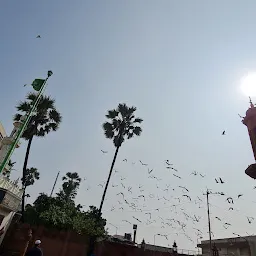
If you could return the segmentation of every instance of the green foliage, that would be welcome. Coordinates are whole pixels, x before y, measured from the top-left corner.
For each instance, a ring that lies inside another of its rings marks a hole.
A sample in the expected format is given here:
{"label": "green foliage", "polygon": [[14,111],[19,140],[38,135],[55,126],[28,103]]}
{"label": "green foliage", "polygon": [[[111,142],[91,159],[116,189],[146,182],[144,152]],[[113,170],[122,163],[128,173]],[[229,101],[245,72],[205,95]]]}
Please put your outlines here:
{"label": "green foliage", "polygon": [[61,179],[64,181],[62,185],[62,188],[58,194],[58,195],[62,200],[67,201],[75,199],[76,195],[77,195],[77,191],[80,185],[81,179],[78,174],[79,173],[74,172],[74,173],[69,172]]}
{"label": "green foliage", "polygon": [[82,206],[78,204],[77,206],[74,201],[81,180],[77,173],[67,173],[63,180],[62,188],[56,197],[49,197],[48,195],[41,193],[35,201],[33,205],[27,205],[25,211],[24,217],[26,222],[32,225],[43,225],[47,227],[62,230],[72,230],[80,234],[83,234],[99,236],[104,236],[106,233],[104,228],[106,224],[106,220],[101,217],[98,217],[98,209],[94,206],[90,206],[90,209],[86,212],[82,211]]}
{"label": "green foliage", "polygon": [[22,178],[23,187],[25,188],[34,184],[35,182],[35,180],[39,180],[40,176],[39,172],[38,172],[37,168],[31,167],[33,168],[27,168],[26,170],[24,179]]}
{"label": "green foliage", "polygon": [[[22,137],[27,140],[34,136],[38,136],[43,137],[51,131],[56,131],[61,123],[62,118],[60,114],[55,107],[55,100],[50,98],[49,96],[42,96],[37,107],[35,112],[33,113],[29,123]],[[28,113],[32,107],[35,100],[37,96],[37,93],[29,93],[26,98],[26,101],[20,102],[16,107],[18,113],[14,116],[14,120],[16,121],[20,120],[21,116]]]}
{"label": "green foliage", "polygon": [[109,110],[107,115],[105,116],[111,121],[104,122],[103,127],[106,138],[113,139],[113,144],[114,142],[115,147],[120,147],[126,138],[129,139],[133,137],[135,135],[140,136],[142,130],[140,126],[137,125],[143,122],[141,121],[144,121],[140,118],[135,118],[134,112],[136,111],[136,107],[129,107],[125,104],[119,104],[117,108],[118,109]]}

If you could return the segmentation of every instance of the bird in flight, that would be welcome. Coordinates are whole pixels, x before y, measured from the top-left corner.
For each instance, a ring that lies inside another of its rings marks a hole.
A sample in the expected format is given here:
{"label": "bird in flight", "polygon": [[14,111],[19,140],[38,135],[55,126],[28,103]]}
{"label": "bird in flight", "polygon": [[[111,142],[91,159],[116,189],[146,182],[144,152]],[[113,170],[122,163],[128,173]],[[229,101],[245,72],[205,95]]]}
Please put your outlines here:
{"label": "bird in flight", "polygon": [[182,195],[182,196],[186,197],[191,201],[192,201],[190,196],[188,195]]}
{"label": "bird in flight", "polygon": [[102,184],[98,184],[99,187],[100,185],[103,189],[103,185]]}
{"label": "bird in flight", "polygon": [[168,166],[173,165],[168,161],[170,160],[167,160],[165,161]]}
{"label": "bird in flight", "polygon": [[150,216],[150,220],[151,218],[151,213],[145,213],[145,214]]}
{"label": "bird in flight", "polygon": [[222,135],[226,135],[226,131],[224,130],[222,133]]}
{"label": "bird in flight", "polygon": [[124,199],[124,194],[121,192],[116,195],[122,195]]}
{"label": "bird in flight", "polygon": [[220,218],[216,216],[215,218],[220,221],[222,220]]}
{"label": "bird in flight", "polygon": [[102,153],[104,154],[108,153],[108,151],[101,150]]}
{"label": "bird in flight", "polygon": [[230,197],[227,198],[228,203],[234,204],[232,203],[234,203],[232,198]]}
{"label": "bird in flight", "polygon": [[144,163],[140,160],[139,159],[140,163],[144,166],[147,166],[149,164]]}
{"label": "bird in flight", "polygon": [[195,175],[199,174],[195,171],[190,174],[191,175],[197,176]]}
{"label": "bird in flight", "polygon": [[36,38],[41,38],[40,34],[39,36],[38,34]]}
{"label": "bird in flight", "polygon": [[243,194],[239,194],[238,197],[239,198],[243,196]]}
{"label": "bird in flight", "polygon": [[247,217],[247,219],[250,225],[252,223],[252,219],[253,220],[255,219],[252,217]]}
{"label": "bird in flight", "polygon": [[151,174],[153,170],[154,169],[149,170],[151,169],[148,169],[148,174]]}
{"label": "bird in flight", "polygon": [[141,223],[143,222],[141,221],[137,218],[133,216],[132,216],[134,219]]}
{"label": "bird in flight", "polygon": [[230,225],[231,227],[231,224],[226,222],[226,223],[223,224],[223,226],[226,230]]}
{"label": "bird in flight", "polygon": [[186,187],[182,186],[178,186],[181,188],[187,191],[188,193],[189,191]]}
{"label": "bird in flight", "polygon": [[226,183],[219,177],[218,180],[216,177],[215,179],[216,183],[220,183],[219,182],[222,184]]}
{"label": "bird in flight", "polygon": [[181,177],[177,175],[174,174],[172,175],[178,178],[181,179]]}
{"label": "bird in flight", "polygon": [[127,162],[127,159],[123,159],[124,162]]}
{"label": "bird in flight", "polygon": [[124,222],[128,222],[126,223],[132,224],[132,223],[126,220],[121,220]]}
{"label": "bird in flight", "polygon": [[139,197],[143,197],[145,202],[145,196],[144,195],[140,195],[137,197],[141,198]]}

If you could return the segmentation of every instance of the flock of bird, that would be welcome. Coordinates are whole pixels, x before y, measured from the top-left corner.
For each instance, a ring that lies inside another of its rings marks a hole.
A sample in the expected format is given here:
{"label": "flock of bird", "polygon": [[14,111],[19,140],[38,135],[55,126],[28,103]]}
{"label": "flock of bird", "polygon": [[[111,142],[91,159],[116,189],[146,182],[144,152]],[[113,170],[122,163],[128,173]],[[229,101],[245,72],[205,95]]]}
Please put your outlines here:
{"label": "flock of bird", "polygon": [[[171,246],[172,242],[182,236],[195,247],[199,240],[208,239],[209,234],[208,229],[206,193],[209,193],[210,201],[209,206],[211,210],[210,219],[214,223],[211,234],[214,239],[215,236],[214,231],[216,225],[220,226],[234,236],[240,236],[235,230],[231,230],[232,226],[232,219],[228,221],[226,212],[242,215],[249,225],[254,222],[253,216],[246,216],[236,205],[239,200],[243,200],[243,194],[239,193],[231,196],[227,192],[223,192],[227,183],[223,177],[212,177],[212,184],[209,186],[218,186],[218,192],[206,187],[198,192],[194,192],[200,183],[205,185],[204,179],[209,177],[195,170],[185,174],[180,170],[169,160],[163,160],[163,169],[167,173],[161,175],[153,168],[142,160],[134,161],[125,158],[120,160],[112,175],[111,181],[109,185],[107,198],[104,208],[110,208],[103,211],[108,212],[108,217],[113,214],[115,222],[109,224],[117,228],[122,227],[122,233],[126,232],[127,225],[138,224],[138,227],[149,228],[152,237],[155,235],[163,237],[166,242],[166,246]],[[128,168],[135,166],[143,172],[144,185],[139,178],[135,180],[129,180],[122,171],[123,165],[128,165]],[[219,202],[227,202],[224,208],[219,207]],[[98,187],[104,189],[105,183],[98,183]],[[219,214],[221,211],[225,216],[216,216],[215,212]],[[101,150],[102,155],[108,155],[107,151]],[[161,232],[152,233],[154,229],[161,230]],[[217,200],[217,206],[211,203]],[[221,135],[227,135],[224,130]],[[116,218],[117,213],[120,219]],[[218,207],[218,211],[213,209]],[[87,190],[91,189],[87,186]]]}

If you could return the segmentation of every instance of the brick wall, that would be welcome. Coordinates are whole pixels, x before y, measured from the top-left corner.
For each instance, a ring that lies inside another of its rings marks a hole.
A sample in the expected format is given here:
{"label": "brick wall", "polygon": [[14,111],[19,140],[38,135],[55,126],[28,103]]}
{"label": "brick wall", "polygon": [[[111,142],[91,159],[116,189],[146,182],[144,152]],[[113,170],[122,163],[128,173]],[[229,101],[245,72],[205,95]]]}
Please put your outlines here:
{"label": "brick wall", "polygon": [[[79,235],[73,232],[67,231],[50,230],[46,228],[41,226],[42,227],[32,228],[32,238],[29,245],[29,248],[33,246],[33,242],[39,238],[42,242],[42,248],[45,256],[86,256],[87,247],[89,239],[85,236]],[[4,256],[20,256],[24,250],[24,249],[28,240],[28,232],[30,228],[28,225],[16,224],[11,226],[6,235],[0,249],[0,255],[2,252]],[[146,250],[145,251],[132,245],[122,244],[106,241],[102,241],[97,244],[96,252],[96,256],[172,256],[172,254],[165,252],[157,252]]]}

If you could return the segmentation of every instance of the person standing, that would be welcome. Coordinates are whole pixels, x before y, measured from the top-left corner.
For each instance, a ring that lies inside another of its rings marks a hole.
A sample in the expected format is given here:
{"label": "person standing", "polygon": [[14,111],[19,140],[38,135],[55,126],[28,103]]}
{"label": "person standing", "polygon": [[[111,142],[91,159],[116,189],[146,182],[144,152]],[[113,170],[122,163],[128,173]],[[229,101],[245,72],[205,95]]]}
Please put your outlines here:
{"label": "person standing", "polygon": [[30,249],[26,252],[25,256],[43,256],[43,253],[40,247],[41,247],[41,240],[36,240],[34,244],[34,247]]}

